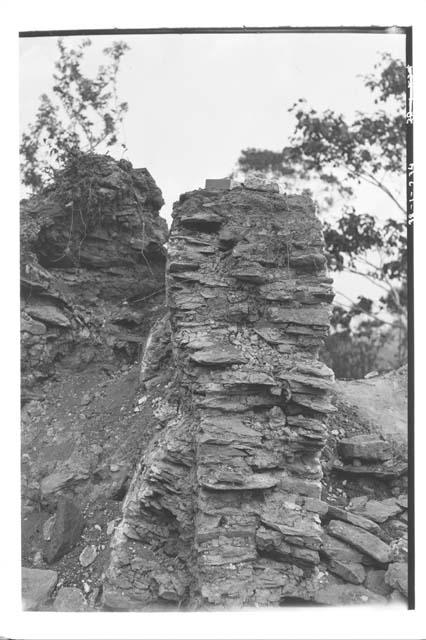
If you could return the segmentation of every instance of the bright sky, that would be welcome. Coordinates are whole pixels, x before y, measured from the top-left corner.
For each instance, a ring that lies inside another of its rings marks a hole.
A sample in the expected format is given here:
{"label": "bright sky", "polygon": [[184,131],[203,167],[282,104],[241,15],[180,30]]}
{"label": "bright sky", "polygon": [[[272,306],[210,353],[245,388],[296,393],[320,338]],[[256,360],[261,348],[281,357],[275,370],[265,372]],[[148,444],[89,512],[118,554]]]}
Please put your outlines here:
{"label": "bright sky", "polygon": [[[93,45],[87,51],[87,69],[94,72],[102,60],[101,51],[115,39],[125,40],[132,49],[123,57],[119,85],[119,97],[130,104],[124,124],[124,133],[128,151],[126,156],[136,167],[147,167],[162,190],[166,203],[161,212],[169,221],[172,205],[182,192],[202,187],[206,178],[222,177],[232,171],[242,149],[250,146],[278,150],[283,147],[294,126],[293,118],[286,110],[301,97],[318,110],[329,108],[342,113],[349,119],[358,111],[371,111],[376,108],[369,90],[364,87],[360,75],[370,73],[381,51],[405,59],[405,36],[397,34],[229,34],[98,36],[92,38]],[[52,85],[53,64],[57,56],[56,38],[21,39],[20,102],[21,127],[25,127],[34,117],[40,94],[49,91]],[[356,203],[359,211],[368,211],[383,219],[398,214],[389,199],[378,191],[368,187],[361,190]],[[350,296],[379,294],[375,286],[350,274],[337,277],[335,286]],[[80,42],[81,38],[66,37],[66,43]]]}

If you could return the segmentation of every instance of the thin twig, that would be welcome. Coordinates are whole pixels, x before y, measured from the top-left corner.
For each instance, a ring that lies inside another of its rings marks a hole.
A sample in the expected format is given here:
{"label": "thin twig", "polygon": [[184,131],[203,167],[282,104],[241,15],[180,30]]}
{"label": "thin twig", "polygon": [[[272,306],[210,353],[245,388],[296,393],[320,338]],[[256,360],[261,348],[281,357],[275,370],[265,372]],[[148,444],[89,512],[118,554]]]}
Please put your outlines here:
{"label": "thin twig", "polygon": [[364,313],[374,318],[387,325],[400,327],[403,326],[401,322],[396,324],[392,322],[381,319],[378,315],[373,313],[366,310],[361,306],[357,304],[350,298],[345,294],[339,291],[335,291],[336,294],[345,298],[351,303],[351,307],[342,303],[338,304],[350,310],[354,308],[360,310]]}
{"label": "thin twig", "polygon": [[392,200],[405,216],[406,214],[406,210],[398,201],[388,188],[373,175],[367,172],[359,173],[358,176],[362,179],[368,183],[373,185],[382,190]]}
{"label": "thin twig", "polygon": [[133,300],[131,301],[133,302],[137,302],[144,301],[148,299],[165,290],[166,287],[164,286],[160,288],[151,293],[144,297]]}

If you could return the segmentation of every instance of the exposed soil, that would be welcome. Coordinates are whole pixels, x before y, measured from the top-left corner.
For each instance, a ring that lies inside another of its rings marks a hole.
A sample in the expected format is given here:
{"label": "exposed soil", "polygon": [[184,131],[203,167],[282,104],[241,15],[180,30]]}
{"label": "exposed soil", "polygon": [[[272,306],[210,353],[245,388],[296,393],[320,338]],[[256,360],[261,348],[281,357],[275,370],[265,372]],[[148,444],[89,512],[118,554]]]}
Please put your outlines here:
{"label": "exposed soil", "polygon": [[405,441],[407,437],[407,375],[406,366],[381,376],[358,380],[336,381],[336,393],[344,403],[355,406],[359,418],[370,423],[385,436],[393,437]]}
{"label": "exposed soil", "polygon": [[407,371],[405,366],[399,369],[370,379],[350,380],[336,380],[332,401],[338,411],[328,416],[329,434],[327,444],[323,451],[324,473],[323,483],[325,499],[337,504],[346,505],[351,498],[366,495],[379,500],[407,492],[408,481],[406,475],[391,479],[383,479],[365,475],[353,476],[333,471],[333,463],[337,458],[337,444],[340,439],[363,434],[380,436],[392,443],[396,460],[406,459],[407,453]]}
{"label": "exposed soil", "polygon": [[[26,404],[22,417],[22,477],[23,511],[22,534],[22,565],[54,569],[59,573],[58,586],[75,586],[80,588],[94,600],[97,596],[103,570],[108,561],[109,541],[112,531],[107,534],[108,523],[120,517],[121,505],[127,486],[130,477],[144,447],[152,435],[153,423],[150,402],[138,405],[137,401],[143,394],[138,392],[139,365],[130,365],[115,373],[106,368],[93,366],[81,374],[65,372],[56,380],[45,383],[41,389],[44,400]],[[47,542],[43,538],[43,525],[54,513],[59,493],[71,495],[80,506],[84,514],[85,526],[80,540],[73,550],[57,561],[49,565],[39,556]],[[88,478],[69,483],[62,491],[42,496],[40,490],[40,481],[48,475],[63,468],[87,471]],[[98,553],[96,560],[86,569],[80,565],[79,556],[85,546],[94,544]]]}

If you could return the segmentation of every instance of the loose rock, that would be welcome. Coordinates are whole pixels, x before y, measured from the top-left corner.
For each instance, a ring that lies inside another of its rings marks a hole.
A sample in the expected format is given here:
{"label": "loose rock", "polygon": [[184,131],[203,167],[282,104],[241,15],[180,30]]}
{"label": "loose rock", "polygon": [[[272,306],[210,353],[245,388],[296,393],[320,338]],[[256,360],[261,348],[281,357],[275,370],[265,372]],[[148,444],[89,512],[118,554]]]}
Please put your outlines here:
{"label": "loose rock", "polygon": [[356,526],[366,530],[376,535],[380,535],[381,531],[380,527],[376,523],[369,519],[346,510],[329,504],[328,509],[328,516],[332,518],[338,519],[352,524]]}
{"label": "loose rock", "polygon": [[334,573],[342,578],[346,581],[355,584],[362,584],[365,579],[365,570],[362,564],[356,563],[346,563],[336,560],[331,560],[328,565],[329,569]]}
{"label": "loose rock", "polygon": [[369,569],[366,576],[365,585],[368,589],[383,596],[387,596],[391,593],[391,589],[385,580],[386,570]]}
{"label": "loose rock", "polygon": [[72,550],[79,540],[84,526],[84,520],[80,509],[76,503],[70,498],[62,496],[59,500],[54,523],[50,531],[50,538],[46,547],[45,556],[48,563],[54,562]]}
{"label": "loose rock", "polygon": [[402,507],[397,502],[394,498],[382,501],[371,500],[366,503],[362,514],[378,523],[382,523],[388,520],[388,519],[397,515],[402,512]]}
{"label": "loose rock", "polygon": [[51,494],[63,489],[67,486],[80,480],[87,479],[89,476],[88,472],[80,469],[72,469],[55,472],[43,478],[40,484],[41,494],[46,495]]}
{"label": "loose rock", "polygon": [[82,593],[78,588],[70,587],[61,587],[58,592],[54,601],[53,606],[54,610],[60,612],[79,612],[87,610],[87,603]]}
{"label": "loose rock", "polygon": [[343,439],[339,442],[339,450],[341,457],[345,460],[350,460],[356,458],[368,461],[385,461],[392,457],[392,451],[391,444],[388,442],[377,438],[366,436],[365,434]]}
{"label": "loose rock", "polygon": [[56,571],[39,569],[34,569],[22,567],[22,598],[24,610],[30,610],[34,611],[43,607],[47,602],[58,580],[58,575]]}
{"label": "loose rock", "polygon": [[396,562],[389,565],[388,569],[385,576],[385,580],[386,584],[395,589],[397,589],[400,593],[406,597],[408,597],[408,566],[406,563]]}
{"label": "loose rock", "polygon": [[370,556],[381,563],[388,563],[391,559],[391,550],[389,546],[372,534],[358,527],[342,522],[332,520],[328,526],[329,533],[350,544],[360,551]]}
{"label": "loose rock", "polygon": [[79,557],[79,561],[82,566],[86,567],[93,563],[98,555],[97,550],[95,545],[89,545],[84,548]]}

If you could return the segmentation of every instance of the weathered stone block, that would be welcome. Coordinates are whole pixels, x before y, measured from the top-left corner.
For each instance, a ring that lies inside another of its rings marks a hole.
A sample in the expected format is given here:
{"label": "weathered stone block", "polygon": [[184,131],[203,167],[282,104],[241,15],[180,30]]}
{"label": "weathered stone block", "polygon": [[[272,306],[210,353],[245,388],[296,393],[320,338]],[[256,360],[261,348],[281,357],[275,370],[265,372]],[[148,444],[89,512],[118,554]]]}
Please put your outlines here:
{"label": "weathered stone block", "polygon": [[402,507],[397,502],[395,498],[392,498],[387,500],[382,501],[370,500],[366,503],[364,508],[361,513],[372,520],[378,523],[382,523],[402,512]]}
{"label": "weathered stone block", "polygon": [[238,182],[230,178],[223,178],[221,179],[206,179],[205,184],[205,190],[217,190],[219,191],[224,190],[229,190],[241,185]]}
{"label": "weathered stone block", "polygon": [[88,605],[80,589],[73,587],[61,587],[56,596],[53,605],[54,610],[58,612],[80,612],[88,609]]}
{"label": "weathered stone block", "polygon": [[332,518],[344,521],[366,530],[376,535],[380,534],[381,529],[376,523],[369,519],[363,516],[358,515],[344,509],[337,507],[333,505],[329,505],[328,511],[328,515]]}
{"label": "weathered stone block", "polygon": [[55,521],[50,532],[50,537],[45,554],[47,562],[51,563],[57,560],[70,551],[77,543],[83,530],[84,524],[83,516],[79,508],[73,500],[64,496],[59,499],[58,504]]}
{"label": "weathered stone block", "polygon": [[362,564],[356,563],[346,563],[335,559],[331,559],[328,565],[330,570],[337,575],[342,578],[347,582],[354,584],[362,584],[365,579],[365,570]]}
{"label": "weathered stone block", "polygon": [[324,532],[322,542],[321,553],[325,555],[328,558],[345,563],[361,563],[363,558],[363,554],[344,542]]}
{"label": "weathered stone block", "polygon": [[22,600],[24,610],[37,610],[46,604],[58,580],[58,575],[56,571],[40,569],[35,569],[22,567]]}
{"label": "weathered stone block", "polygon": [[377,537],[370,533],[353,525],[346,523],[333,520],[328,524],[328,530],[330,534],[350,544],[360,551],[370,556],[379,562],[385,564],[390,562],[392,556],[392,552],[390,547]]}
{"label": "weathered stone block", "polygon": [[386,570],[377,569],[368,569],[365,584],[366,588],[370,590],[383,596],[387,596],[391,593],[392,589],[385,581]]}
{"label": "weathered stone block", "polygon": [[385,461],[392,457],[391,443],[377,438],[367,436],[364,434],[343,439],[339,443],[339,453],[344,460],[350,460],[356,458],[363,460],[374,461]]}
{"label": "weathered stone block", "polygon": [[64,470],[55,472],[43,478],[40,484],[40,488],[42,495],[47,495],[58,491],[80,480],[83,480],[89,477],[89,473],[81,469],[66,469]]}
{"label": "weathered stone block", "polygon": [[396,589],[406,597],[408,597],[408,563],[395,562],[390,564],[387,570],[385,577],[385,583],[391,587]]}
{"label": "weathered stone block", "polygon": [[199,350],[190,355],[190,359],[198,364],[214,366],[217,365],[244,364],[246,359],[241,352],[234,348],[225,346],[223,347],[219,347]]}
{"label": "weathered stone block", "polygon": [[54,325],[65,328],[69,328],[71,325],[70,321],[67,316],[56,307],[52,305],[30,305],[25,308],[25,311],[32,317],[43,322],[44,323]]}

